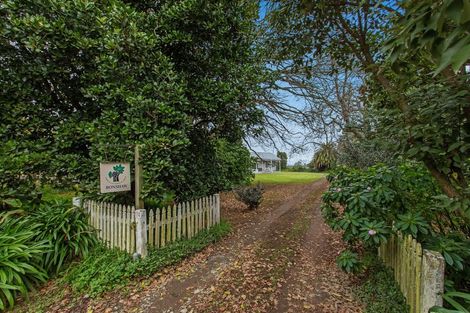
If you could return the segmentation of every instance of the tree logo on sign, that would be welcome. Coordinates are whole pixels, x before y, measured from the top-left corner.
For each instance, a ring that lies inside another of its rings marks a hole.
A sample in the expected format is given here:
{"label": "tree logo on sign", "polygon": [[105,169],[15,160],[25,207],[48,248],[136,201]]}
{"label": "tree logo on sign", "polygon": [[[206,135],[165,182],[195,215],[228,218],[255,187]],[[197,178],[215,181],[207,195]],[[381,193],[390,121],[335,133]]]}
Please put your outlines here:
{"label": "tree logo on sign", "polygon": [[112,179],[112,182],[115,183],[120,182],[120,175],[124,172],[125,168],[123,165],[119,164],[119,165],[114,166],[112,171],[109,171],[108,175],[109,179]]}

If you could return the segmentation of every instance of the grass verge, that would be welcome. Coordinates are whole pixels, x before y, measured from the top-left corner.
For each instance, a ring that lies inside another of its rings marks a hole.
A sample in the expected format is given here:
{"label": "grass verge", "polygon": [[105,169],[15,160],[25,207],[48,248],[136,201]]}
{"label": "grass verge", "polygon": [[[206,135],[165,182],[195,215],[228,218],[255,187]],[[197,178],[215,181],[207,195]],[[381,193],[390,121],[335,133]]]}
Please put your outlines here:
{"label": "grass verge", "polygon": [[312,182],[320,179],[326,176],[326,174],[322,173],[298,172],[274,172],[276,173],[256,174],[255,176],[254,183],[269,184],[303,184]]}
{"label": "grass verge", "polygon": [[41,187],[42,196],[42,200],[46,201],[59,200],[70,201],[71,204],[72,199],[75,195],[75,191],[71,190],[65,190],[67,189],[61,190],[53,187],[49,185],[45,185]]}
{"label": "grass verge", "polygon": [[193,238],[188,240],[181,240],[159,249],[151,249],[147,257],[134,262],[130,255],[116,249],[110,250],[103,247],[98,248],[94,253],[70,269],[63,277],[64,282],[70,285],[74,292],[85,293],[91,297],[95,297],[102,293],[127,284],[131,278],[146,277],[151,275],[165,267],[172,265],[193,254],[200,251],[210,244],[219,240],[230,231],[230,226],[228,222],[222,221],[219,225],[215,225],[211,229],[201,232]]}
{"label": "grass verge", "polygon": [[388,313],[403,313],[409,311],[406,301],[393,277],[392,271],[386,267],[375,257],[368,268],[368,269],[366,278],[355,291],[356,296],[364,303],[365,307],[364,313],[375,313],[379,312]]}

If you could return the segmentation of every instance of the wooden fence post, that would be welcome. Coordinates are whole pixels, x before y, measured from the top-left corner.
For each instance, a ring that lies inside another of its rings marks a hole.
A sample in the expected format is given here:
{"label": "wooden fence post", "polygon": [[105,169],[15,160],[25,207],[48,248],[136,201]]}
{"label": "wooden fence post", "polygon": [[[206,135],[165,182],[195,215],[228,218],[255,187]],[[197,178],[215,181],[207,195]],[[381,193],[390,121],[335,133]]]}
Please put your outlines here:
{"label": "wooden fence post", "polygon": [[135,210],[136,234],[136,252],[143,258],[147,256],[147,229],[146,214],[146,210],[142,209],[138,209],[140,210]]}
{"label": "wooden fence post", "polygon": [[443,302],[442,295],[444,291],[444,281],[445,261],[441,254],[437,252],[424,249],[423,252],[421,281],[421,313],[427,313],[430,308],[434,306],[442,306]]}
{"label": "wooden fence post", "polygon": [[216,198],[215,215],[215,224],[219,224],[220,222],[220,194],[216,194],[215,196]]}

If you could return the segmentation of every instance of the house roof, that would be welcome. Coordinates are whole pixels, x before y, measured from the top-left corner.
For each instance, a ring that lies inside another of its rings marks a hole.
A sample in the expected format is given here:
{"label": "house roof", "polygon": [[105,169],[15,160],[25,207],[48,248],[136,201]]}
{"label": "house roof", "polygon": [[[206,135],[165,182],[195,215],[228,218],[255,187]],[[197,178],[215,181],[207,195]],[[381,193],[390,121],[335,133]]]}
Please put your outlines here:
{"label": "house roof", "polygon": [[264,152],[250,151],[251,156],[257,158],[258,158],[264,161],[279,161],[282,160],[275,155],[275,154],[267,152]]}

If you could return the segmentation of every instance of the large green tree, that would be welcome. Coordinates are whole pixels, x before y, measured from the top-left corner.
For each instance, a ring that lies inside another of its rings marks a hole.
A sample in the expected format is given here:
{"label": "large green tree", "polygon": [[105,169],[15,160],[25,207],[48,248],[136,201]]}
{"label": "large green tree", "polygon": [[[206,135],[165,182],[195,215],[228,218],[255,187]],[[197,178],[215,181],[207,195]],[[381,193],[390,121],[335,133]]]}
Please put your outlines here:
{"label": "large green tree", "polygon": [[[29,153],[42,154],[44,162],[31,162],[31,167],[0,169],[12,180],[30,175],[31,179],[46,178],[85,183],[87,190],[96,190],[98,162],[104,160],[132,160],[134,144],[141,144],[144,169],[144,196],[158,197],[167,192],[174,192],[183,199],[230,186],[233,176],[224,176],[219,167],[208,165],[228,154],[220,153],[221,139],[233,147],[242,147],[241,141],[247,130],[258,125],[262,115],[252,100],[258,91],[261,64],[256,57],[254,46],[257,5],[239,1],[211,1],[189,0],[156,2],[107,0],[103,1],[8,0],[0,3],[0,15],[3,21],[0,31],[0,104],[0,136],[3,142],[9,142],[9,149],[2,149],[3,157],[25,158]],[[240,168],[240,174],[248,172]]]}
{"label": "large green tree", "polygon": [[364,86],[360,89],[365,103],[378,109],[382,113],[379,124],[372,126],[387,129],[399,142],[395,147],[409,157],[422,161],[433,175],[444,193],[450,198],[463,200],[458,206],[469,215],[468,161],[470,151],[467,147],[470,121],[468,113],[469,109],[468,85],[466,75],[460,68],[470,57],[468,46],[468,1],[448,0],[440,2],[411,0],[402,2],[388,1],[306,1],[296,0],[274,1],[268,17],[270,24],[278,39],[272,49],[278,49],[280,55],[297,64],[307,72],[316,59],[327,56],[342,68],[358,69],[366,75]]}

